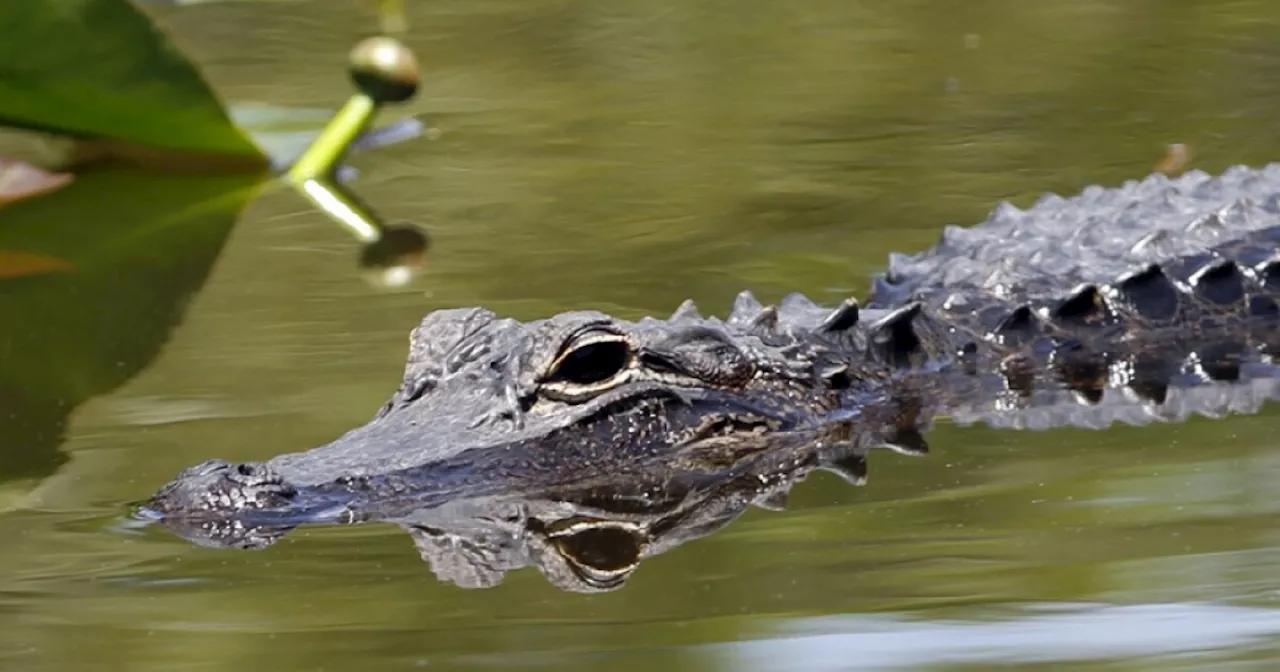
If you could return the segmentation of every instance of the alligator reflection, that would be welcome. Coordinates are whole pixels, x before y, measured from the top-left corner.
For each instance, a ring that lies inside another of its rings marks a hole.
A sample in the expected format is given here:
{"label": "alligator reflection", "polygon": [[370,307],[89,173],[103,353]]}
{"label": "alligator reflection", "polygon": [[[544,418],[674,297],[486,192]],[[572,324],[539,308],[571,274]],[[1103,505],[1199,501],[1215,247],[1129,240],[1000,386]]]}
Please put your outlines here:
{"label": "alligator reflection", "polygon": [[[383,502],[361,522],[387,522],[403,527],[438,579],[465,588],[488,588],[497,585],[508,572],[534,566],[558,589],[576,592],[602,592],[620,589],[644,559],[660,555],[684,544],[720,531],[753,506],[769,510],[784,510],[790,489],[816,470],[828,471],[857,486],[866,482],[869,447],[827,443],[810,434],[775,435],[748,463],[735,470],[674,471],[656,461],[649,470],[618,475],[618,479],[582,485],[454,500],[435,506],[414,509]],[[206,546],[258,549],[271,545],[297,526],[253,526],[240,522],[167,518],[160,523],[187,540]],[[920,437],[889,447],[902,454],[924,454],[929,449]]]}

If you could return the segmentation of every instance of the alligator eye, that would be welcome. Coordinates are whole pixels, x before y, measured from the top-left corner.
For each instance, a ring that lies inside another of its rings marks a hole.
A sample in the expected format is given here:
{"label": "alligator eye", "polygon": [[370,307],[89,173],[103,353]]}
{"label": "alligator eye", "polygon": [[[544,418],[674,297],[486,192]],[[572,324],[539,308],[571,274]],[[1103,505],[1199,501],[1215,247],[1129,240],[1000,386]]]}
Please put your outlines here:
{"label": "alligator eye", "polygon": [[619,334],[601,330],[592,330],[572,340],[548,368],[547,372],[541,381],[541,390],[546,396],[563,401],[574,402],[582,401],[608,389],[621,380],[622,376],[630,369],[633,361],[633,353],[629,343]]}
{"label": "alligator eye", "polygon": [[604,382],[616,376],[628,367],[631,357],[631,352],[627,343],[619,339],[609,339],[590,342],[576,347],[560,357],[553,365],[546,382],[561,382],[579,385],[592,385]]}

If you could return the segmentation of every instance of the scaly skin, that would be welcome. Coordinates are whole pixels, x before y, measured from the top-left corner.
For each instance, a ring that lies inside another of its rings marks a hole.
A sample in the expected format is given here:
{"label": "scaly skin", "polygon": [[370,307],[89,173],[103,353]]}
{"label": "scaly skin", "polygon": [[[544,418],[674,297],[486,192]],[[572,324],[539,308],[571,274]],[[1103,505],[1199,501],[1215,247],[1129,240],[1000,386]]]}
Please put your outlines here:
{"label": "scaly skin", "polygon": [[688,301],[669,318],[627,322],[600,313],[572,312],[525,324],[478,309],[437,310],[413,331],[402,387],[371,422],[320,448],[241,466],[213,460],[190,468],[154,496],[146,510],[183,534],[213,544],[259,548],[298,524],[393,519],[475,498],[530,497],[564,489],[617,488],[619,484],[676,480],[709,486],[745,475],[785,477],[815,454],[834,461],[880,444],[913,454],[927,449],[921,436],[937,416],[1009,427],[1104,426],[1253,410],[1280,393],[1280,374],[1271,361],[1280,345],[1280,165],[1258,170],[1234,168],[1218,179],[1195,173],[1173,180],[1158,176],[1110,190],[1093,187],[1071,200],[1050,195],[1025,213],[1002,204],[982,226],[948,229],[938,247],[910,258],[895,255],[865,309],[851,298],[835,308],[820,308],[798,294],[766,308],[744,291],[727,320],[701,316]]}

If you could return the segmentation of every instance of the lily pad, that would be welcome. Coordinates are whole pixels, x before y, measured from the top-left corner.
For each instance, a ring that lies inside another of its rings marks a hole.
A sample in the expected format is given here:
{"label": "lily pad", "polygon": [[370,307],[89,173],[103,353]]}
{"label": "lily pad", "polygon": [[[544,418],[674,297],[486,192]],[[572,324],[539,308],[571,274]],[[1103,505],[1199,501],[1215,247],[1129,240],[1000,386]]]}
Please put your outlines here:
{"label": "lily pad", "polygon": [[43,0],[0,2],[0,84],[0,124],[78,138],[112,140],[120,152],[123,145],[137,145],[145,150],[239,158],[263,165],[266,159],[259,148],[230,120],[221,103],[197,69],[144,14],[127,0]]}

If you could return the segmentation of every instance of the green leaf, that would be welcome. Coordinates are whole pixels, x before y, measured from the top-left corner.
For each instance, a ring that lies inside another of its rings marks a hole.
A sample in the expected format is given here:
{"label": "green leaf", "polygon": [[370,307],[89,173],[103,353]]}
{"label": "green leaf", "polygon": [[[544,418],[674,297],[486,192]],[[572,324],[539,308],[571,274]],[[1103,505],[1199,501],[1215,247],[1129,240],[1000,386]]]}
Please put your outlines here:
{"label": "green leaf", "polygon": [[77,137],[98,138],[180,153],[209,154],[263,160],[262,152],[230,120],[223,107],[195,67],[170,42],[148,17],[126,0],[19,0],[0,2],[0,104],[0,124]]}

